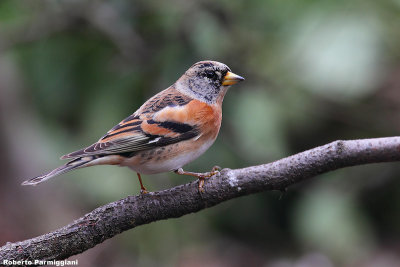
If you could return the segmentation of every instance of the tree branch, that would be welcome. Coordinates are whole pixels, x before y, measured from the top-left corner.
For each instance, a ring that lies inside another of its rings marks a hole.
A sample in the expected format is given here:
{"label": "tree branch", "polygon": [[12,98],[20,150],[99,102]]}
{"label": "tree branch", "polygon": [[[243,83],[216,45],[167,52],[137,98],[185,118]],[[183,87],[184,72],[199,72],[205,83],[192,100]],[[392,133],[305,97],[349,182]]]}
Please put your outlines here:
{"label": "tree branch", "polygon": [[283,190],[287,187],[319,174],[345,167],[371,163],[400,161],[400,137],[382,138],[345,141],[337,141],[267,164],[240,169],[225,169],[218,175],[207,180],[204,187],[205,193],[199,194],[197,181],[175,187],[170,189],[138,196],[129,196],[125,198],[98,208],[62,228],[38,237],[15,243],[8,243],[0,248],[0,263],[4,260],[43,260],[64,259],[87,250],[108,239],[122,232],[140,225],[164,219],[175,218],[213,206],[230,199],[258,192],[270,190]]}

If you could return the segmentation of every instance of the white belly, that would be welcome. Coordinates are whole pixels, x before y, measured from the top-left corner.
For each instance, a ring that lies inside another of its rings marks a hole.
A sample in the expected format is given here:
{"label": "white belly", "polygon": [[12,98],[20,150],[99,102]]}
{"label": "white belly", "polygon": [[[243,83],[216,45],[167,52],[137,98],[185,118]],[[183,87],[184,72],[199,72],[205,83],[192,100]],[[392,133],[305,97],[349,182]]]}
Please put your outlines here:
{"label": "white belly", "polygon": [[209,142],[205,143],[197,149],[183,152],[172,157],[168,158],[168,156],[164,159],[160,160],[156,160],[142,161],[139,163],[133,162],[128,159],[121,165],[126,166],[139,173],[144,174],[152,174],[173,171],[178,169],[198,158],[200,156],[213,144],[214,140],[210,140]]}

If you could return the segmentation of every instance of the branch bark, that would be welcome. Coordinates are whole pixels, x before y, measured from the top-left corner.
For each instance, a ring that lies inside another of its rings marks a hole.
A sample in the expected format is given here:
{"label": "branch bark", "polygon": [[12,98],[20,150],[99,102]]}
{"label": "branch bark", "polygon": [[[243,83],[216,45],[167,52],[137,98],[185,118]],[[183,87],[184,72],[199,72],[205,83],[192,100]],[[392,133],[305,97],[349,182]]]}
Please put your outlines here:
{"label": "branch bark", "polygon": [[122,232],[144,224],[164,219],[175,218],[207,208],[214,206],[230,199],[258,192],[270,190],[284,190],[289,186],[322,173],[345,167],[372,163],[400,161],[400,137],[382,138],[344,141],[337,141],[267,164],[239,169],[223,169],[220,174],[208,179],[204,186],[204,193],[200,194],[198,190],[198,182],[196,181],[165,190],[137,196],[129,196],[125,198],[98,208],[62,228],[35,238],[15,243],[8,243],[0,248],[0,263],[4,260],[61,260],[85,251],[110,238]]}

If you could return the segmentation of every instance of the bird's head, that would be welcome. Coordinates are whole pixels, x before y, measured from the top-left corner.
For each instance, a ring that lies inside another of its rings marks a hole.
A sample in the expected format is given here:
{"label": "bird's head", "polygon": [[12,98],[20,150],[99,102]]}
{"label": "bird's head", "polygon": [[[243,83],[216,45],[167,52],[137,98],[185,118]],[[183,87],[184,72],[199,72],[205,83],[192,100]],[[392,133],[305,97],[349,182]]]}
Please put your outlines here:
{"label": "bird's head", "polygon": [[230,68],[225,64],[215,61],[200,61],[191,66],[178,80],[176,84],[177,89],[183,93],[194,97],[202,101],[212,104],[218,101],[222,101],[225,94],[230,86],[244,80],[244,78],[231,72]]}

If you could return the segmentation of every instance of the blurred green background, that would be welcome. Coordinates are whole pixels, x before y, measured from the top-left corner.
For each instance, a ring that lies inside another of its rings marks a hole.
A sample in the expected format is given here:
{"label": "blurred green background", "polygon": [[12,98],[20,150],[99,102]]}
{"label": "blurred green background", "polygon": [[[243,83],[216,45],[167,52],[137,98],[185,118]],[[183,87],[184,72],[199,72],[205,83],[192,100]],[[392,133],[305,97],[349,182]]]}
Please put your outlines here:
{"label": "blurred green background", "polygon": [[[189,67],[199,60],[212,59],[226,63],[236,73],[245,77],[246,81],[231,88],[224,100],[224,118],[220,134],[216,142],[206,154],[185,168],[194,171],[208,171],[213,165],[235,168],[265,163],[339,139],[356,139],[399,135],[400,126],[400,0],[318,0],[164,1],[145,0],[83,1],[38,1],[0,0],[0,244],[27,239],[50,231],[67,224],[96,207],[140,192],[135,173],[126,168],[104,166],[78,170],[35,187],[20,187],[21,182],[60,165],[59,156],[93,143],[119,121],[132,113],[149,97],[172,84]],[[72,259],[77,259],[82,266],[400,266],[400,165],[392,163],[353,167],[326,174],[289,188],[287,193],[267,192],[233,200],[210,209],[176,219],[153,223],[124,233]],[[171,173],[143,177],[147,188],[155,192],[191,180]]]}

